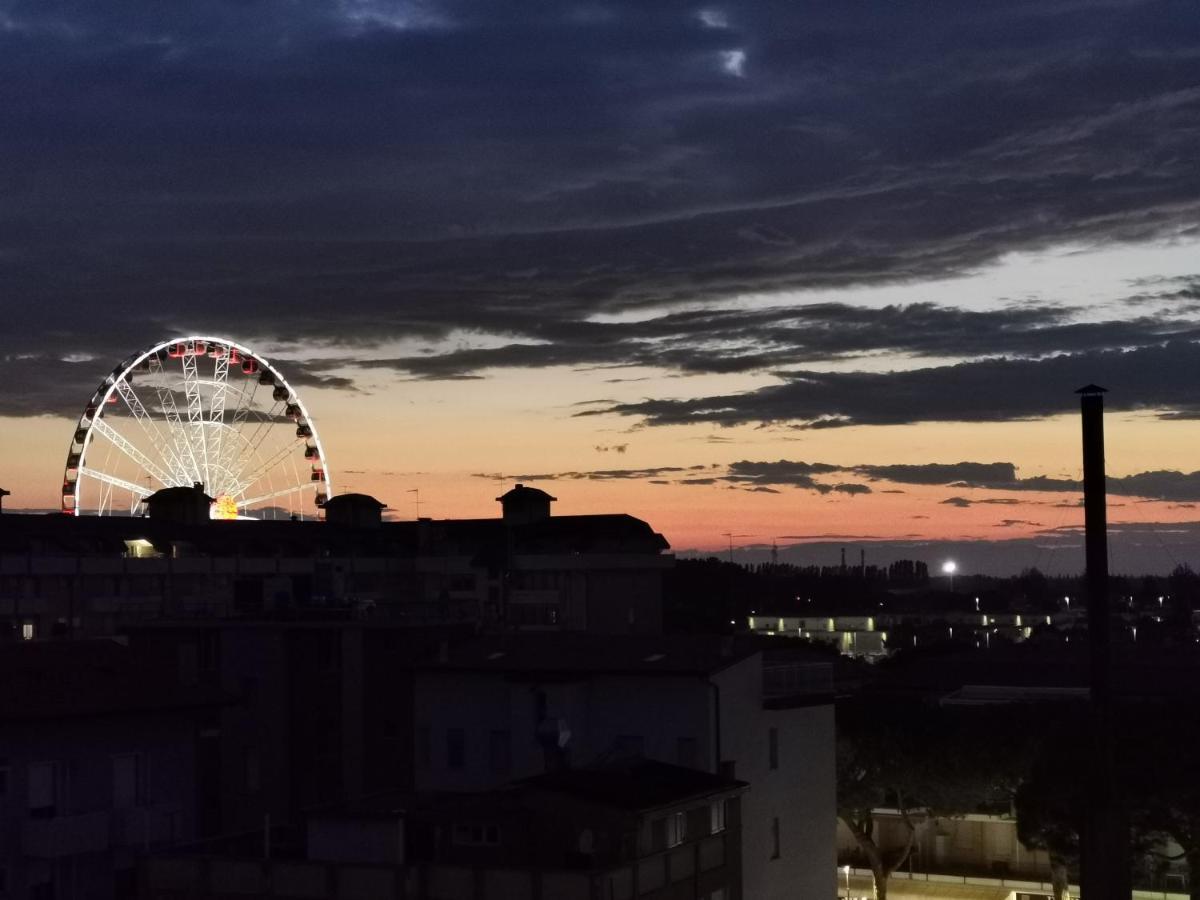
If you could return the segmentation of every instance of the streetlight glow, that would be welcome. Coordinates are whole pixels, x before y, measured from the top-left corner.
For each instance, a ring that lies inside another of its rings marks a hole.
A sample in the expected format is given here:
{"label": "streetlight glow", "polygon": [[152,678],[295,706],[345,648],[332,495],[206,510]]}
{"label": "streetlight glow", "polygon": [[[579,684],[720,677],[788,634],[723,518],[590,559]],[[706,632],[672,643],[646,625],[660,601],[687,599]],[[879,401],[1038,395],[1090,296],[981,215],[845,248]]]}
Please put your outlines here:
{"label": "streetlight glow", "polygon": [[953,575],[957,569],[956,563],[952,560],[948,560],[942,564],[942,572],[948,575]]}

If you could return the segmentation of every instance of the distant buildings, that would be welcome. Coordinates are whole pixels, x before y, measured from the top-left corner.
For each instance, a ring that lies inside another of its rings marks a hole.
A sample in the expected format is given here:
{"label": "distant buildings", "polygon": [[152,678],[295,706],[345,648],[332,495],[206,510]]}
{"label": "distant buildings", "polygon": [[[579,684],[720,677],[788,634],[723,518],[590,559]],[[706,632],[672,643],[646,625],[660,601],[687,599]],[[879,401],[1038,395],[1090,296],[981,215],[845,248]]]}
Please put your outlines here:
{"label": "distant buildings", "polygon": [[659,632],[662,626],[662,574],[672,563],[667,542],[644,522],[627,515],[549,516],[549,494],[519,485],[501,499],[505,517],[495,519],[382,522],[380,503],[363,495],[343,495],[327,501],[328,522],[214,522],[197,518],[196,509],[208,500],[191,488],[173,488],[153,495],[150,505],[159,515],[145,518],[6,515],[0,518],[0,626],[22,638],[109,634],[150,618],[256,618],[328,614],[412,624],[466,623],[489,630],[587,631],[614,634]]}

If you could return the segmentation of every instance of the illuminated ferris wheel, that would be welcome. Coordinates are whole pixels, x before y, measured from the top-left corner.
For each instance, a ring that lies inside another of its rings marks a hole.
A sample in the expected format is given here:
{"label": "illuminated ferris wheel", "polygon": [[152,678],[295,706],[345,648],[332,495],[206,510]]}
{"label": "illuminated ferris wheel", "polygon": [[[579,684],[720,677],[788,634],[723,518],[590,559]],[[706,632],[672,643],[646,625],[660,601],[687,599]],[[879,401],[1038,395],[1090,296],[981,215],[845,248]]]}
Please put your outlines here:
{"label": "illuminated ferris wheel", "polygon": [[329,470],[317,429],[304,404],[280,372],[259,354],[226,338],[194,336],[168,340],[128,357],[105,378],[87,404],[77,424],[67,458],[62,489],[62,512],[74,515],[139,515],[143,500],[161,488],[200,485],[213,500],[212,518],[316,518],[331,490]]}

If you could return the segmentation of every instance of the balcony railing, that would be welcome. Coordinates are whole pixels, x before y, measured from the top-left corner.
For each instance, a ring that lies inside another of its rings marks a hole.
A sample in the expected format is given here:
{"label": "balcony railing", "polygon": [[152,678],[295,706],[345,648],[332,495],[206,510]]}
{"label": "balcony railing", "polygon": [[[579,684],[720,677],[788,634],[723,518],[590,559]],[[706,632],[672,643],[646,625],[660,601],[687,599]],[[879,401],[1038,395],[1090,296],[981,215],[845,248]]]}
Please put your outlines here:
{"label": "balcony railing", "polygon": [[106,811],[29,820],[23,825],[21,837],[22,852],[28,856],[43,858],[57,858],[107,850],[110,844],[110,814]]}

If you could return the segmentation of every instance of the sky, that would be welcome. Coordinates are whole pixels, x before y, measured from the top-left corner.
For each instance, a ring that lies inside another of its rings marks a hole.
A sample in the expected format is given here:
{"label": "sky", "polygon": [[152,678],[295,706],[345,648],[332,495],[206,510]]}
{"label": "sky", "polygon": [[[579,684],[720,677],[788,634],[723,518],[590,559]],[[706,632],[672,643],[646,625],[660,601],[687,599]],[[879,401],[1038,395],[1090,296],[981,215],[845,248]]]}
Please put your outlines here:
{"label": "sky", "polygon": [[872,558],[958,556],[961,570],[1080,569],[1078,386],[1105,385],[1114,569],[1149,572],[1200,561],[1200,25],[1192,2],[1001,0],[994,2],[488,2],[484,0],[220,0],[186,5],[145,0],[0,0],[0,480],[11,508],[54,508],[75,417],[110,368],[132,352],[181,333],[223,334],[262,351],[297,385],[318,426],[337,488],[374,493],[399,516],[492,516],[498,494],[518,481],[551,491],[557,514],[626,512],[648,520],[680,553],[734,550],[735,558],[830,561],[843,545]]}

